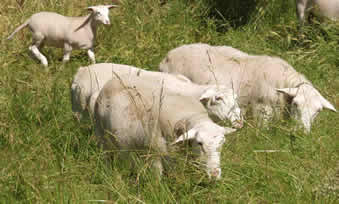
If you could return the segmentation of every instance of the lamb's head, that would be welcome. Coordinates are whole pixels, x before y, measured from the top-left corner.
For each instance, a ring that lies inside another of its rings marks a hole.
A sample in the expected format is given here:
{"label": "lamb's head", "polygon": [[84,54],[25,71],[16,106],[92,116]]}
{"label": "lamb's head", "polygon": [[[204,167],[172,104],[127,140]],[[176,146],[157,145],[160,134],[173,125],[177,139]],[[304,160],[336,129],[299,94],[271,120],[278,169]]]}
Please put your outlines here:
{"label": "lamb's head", "polygon": [[236,131],[236,129],[228,128],[219,126],[214,123],[210,122],[206,122],[198,125],[188,131],[184,134],[178,137],[176,141],[173,144],[186,140],[193,140],[193,145],[197,145],[200,150],[200,155],[201,161],[206,164],[206,168],[207,174],[211,177],[215,179],[219,179],[221,177],[220,158],[222,146],[225,141],[225,134],[229,134]]}
{"label": "lamb's head", "polygon": [[233,127],[238,128],[243,127],[243,119],[240,108],[237,101],[237,95],[232,89],[228,89],[223,86],[216,86],[212,85],[214,86],[209,86],[200,97],[200,101],[206,108],[208,112],[211,116],[215,116],[222,120],[226,120],[226,119],[231,121]]}
{"label": "lamb's head", "polygon": [[277,91],[283,93],[292,98],[291,109],[291,113],[294,118],[302,123],[305,129],[306,133],[310,132],[312,122],[318,114],[324,107],[335,112],[337,111],[332,104],[328,101],[310,84],[305,83],[296,88],[289,88],[277,89]]}
{"label": "lamb's head", "polygon": [[99,6],[94,6],[88,7],[88,10],[92,11],[92,14],[95,21],[100,22],[106,25],[108,25],[110,24],[109,13],[109,9],[115,7],[119,7],[116,5],[97,5]]}

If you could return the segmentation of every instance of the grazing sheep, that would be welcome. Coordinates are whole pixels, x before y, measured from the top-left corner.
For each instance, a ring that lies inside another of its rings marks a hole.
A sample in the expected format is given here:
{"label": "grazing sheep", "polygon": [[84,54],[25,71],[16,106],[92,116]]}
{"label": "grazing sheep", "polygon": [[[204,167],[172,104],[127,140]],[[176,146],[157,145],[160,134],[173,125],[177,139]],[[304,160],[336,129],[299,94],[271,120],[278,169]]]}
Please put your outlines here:
{"label": "grazing sheep", "polygon": [[[131,66],[118,64],[103,63],[101,64],[96,64],[85,67],[80,67],[74,78],[71,89],[72,93],[72,110],[78,118],[81,118],[82,113],[87,112],[88,106],[90,103],[90,98],[92,94],[100,90],[108,80],[109,80],[116,74],[120,76],[124,75],[128,75],[131,79],[139,77],[146,81],[151,81],[158,86],[162,86],[167,90],[177,94],[188,96],[192,96],[204,104],[211,115],[223,120],[226,119],[230,120],[233,126],[237,128],[241,128],[243,124],[243,119],[238,105],[236,101],[236,95],[233,91],[233,89],[227,89],[222,86],[210,85],[198,85],[190,82],[190,80],[181,75],[174,75],[165,73],[148,71]],[[89,112],[93,114],[93,109],[89,108]],[[95,95],[91,100],[95,101]]]}
{"label": "grazing sheep", "polygon": [[203,44],[193,44],[182,46],[171,50],[159,65],[159,69],[163,72],[181,74],[187,77],[195,83],[202,84],[222,84],[229,88],[233,88],[238,97],[238,102],[244,113],[246,107],[251,105],[256,116],[262,116],[263,120],[271,117],[274,111],[279,114],[281,108],[288,103],[292,104],[292,114],[297,120],[301,121],[307,132],[309,132],[311,127],[311,123],[319,112],[324,108],[336,111],[332,104],[323,97],[303,75],[297,72],[286,62],[278,57],[262,56],[248,56],[244,55],[239,57],[222,52],[214,47]]}
{"label": "grazing sheep", "polygon": [[324,16],[336,21],[337,20],[339,20],[339,0],[296,0],[296,9],[299,20],[302,24],[304,23],[306,14],[309,11],[311,11],[322,16]]}
{"label": "grazing sheep", "polygon": [[101,5],[97,6],[88,7],[89,10],[92,11],[90,15],[79,17],[68,17],[52,12],[42,12],[34,14],[14,31],[8,38],[9,41],[18,31],[27,26],[28,26],[33,33],[33,41],[29,49],[33,54],[44,66],[48,66],[47,58],[38,49],[44,45],[47,45],[55,47],[64,48],[63,62],[69,61],[72,49],[87,49],[87,53],[92,63],[95,63],[95,56],[93,50],[97,27],[98,23],[110,24],[109,15],[109,9],[118,6],[114,5]]}
{"label": "grazing sheep", "polygon": [[[97,98],[95,105],[95,130],[100,144],[107,150],[111,149],[114,146],[124,150],[134,149],[151,148],[157,150],[162,154],[166,154],[168,149],[168,142],[175,144],[185,140],[191,140],[195,149],[200,151],[200,159],[206,164],[206,168],[208,175],[214,178],[219,179],[221,175],[220,162],[220,157],[222,145],[225,141],[224,135],[235,131],[235,129],[222,127],[212,122],[202,104],[192,97],[173,94],[164,89],[157,83],[139,78],[132,79],[128,76],[120,76],[116,75],[109,81],[105,84]],[[161,174],[162,170],[162,166],[159,158],[155,163]]]}

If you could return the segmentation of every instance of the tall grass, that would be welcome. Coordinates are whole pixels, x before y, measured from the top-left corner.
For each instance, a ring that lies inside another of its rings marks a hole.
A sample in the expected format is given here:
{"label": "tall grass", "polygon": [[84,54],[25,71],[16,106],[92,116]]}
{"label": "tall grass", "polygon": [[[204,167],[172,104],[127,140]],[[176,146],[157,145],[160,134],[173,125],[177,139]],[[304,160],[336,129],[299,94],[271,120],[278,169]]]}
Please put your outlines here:
{"label": "tall grass", "polygon": [[[148,160],[141,156],[133,157],[136,165],[131,168],[129,162],[114,159],[108,164],[104,159],[104,153],[97,146],[91,121],[79,123],[72,118],[70,99],[70,83],[78,67],[90,63],[84,51],[73,51],[70,63],[61,64],[62,50],[45,47],[44,51],[50,63],[48,72],[33,58],[27,49],[31,40],[28,29],[18,33],[11,42],[4,38],[33,13],[44,10],[54,11],[66,15],[75,16],[87,14],[85,8],[90,5],[111,3],[103,0],[84,1],[76,0],[20,1],[4,0],[0,6],[0,31],[1,35],[0,66],[0,203],[84,203],[104,200],[121,203],[309,203],[334,203],[338,201],[339,135],[338,114],[323,110],[317,117],[309,135],[294,130],[295,124],[290,120],[274,121],[267,130],[258,127],[255,121],[249,118],[245,127],[236,133],[227,137],[222,156],[222,179],[217,182],[208,181],[204,172],[195,166],[188,153],[180,154],[160,182],[153,176]],[[229,45],[252,54],[268,54],[282,57],[307,77],[322,94],[339,109],[339,59],[338,55],[339,27],[336,23],[314,21],[299,32],[295,14],[294,0],[248,1],[245,9],[234,1],[188,0],[173,0],[163,4],[158,0],[121,0],[121,8],[111,10],[111,26],[101,26],[98,31],[96,51],[97,61],[128,64],[156,71],[159,62],[169,50],[183,44],[201,42],[217,45]],[[265,153],[254,151],[269,149],[286,150],[286,152]]]}

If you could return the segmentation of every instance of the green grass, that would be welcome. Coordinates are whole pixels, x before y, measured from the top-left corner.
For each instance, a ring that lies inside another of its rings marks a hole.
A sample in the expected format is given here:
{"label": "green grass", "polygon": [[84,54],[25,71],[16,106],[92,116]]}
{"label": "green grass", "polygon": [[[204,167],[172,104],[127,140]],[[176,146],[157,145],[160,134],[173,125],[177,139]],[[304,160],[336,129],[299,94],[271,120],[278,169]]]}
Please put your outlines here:
{"label": "green grass", "polygon": [[[269,129],[261,129],[252,119],[248,119],[244,128],[228,137],[223,149],[222,160],[222,179],[217,182],[209,181],[205,173],[197,168],[188,151],[174,157],[176,162],[171,163],[160,183],[153,175],[147,155],[134,157],[134,165],[115,158],[108,164],[104,158],[104,152],[97,148],[93,127],[90,121],[78,122],[73,120],[70,101],[70,86],[72,78],[78,67],[90,63],[85,51],[73,51],[70,63],[61,64],[62,50],[54,48],[43,49],[50,63],[48,72],[32,57],[28,50],[31,35],[28,29],[20,31],[11,42],[4,40],[14,29],[33,13],[44,10],[54,11],[66,15],[78,16],[86,13],[85,7],[108,2],[103,0],[85,1],[76,0],[22,1],[4,0],[0,6],[0,31],[1,35],[0,70],[0,203],[98,203],[90,200],[106,200],[122,203],[338,203],[339,133],[339,114],[324,110],[317,117],[309,135],[294,130],[295,124],[288,120],[272,122]],[[253,54],[263,54],[279,56],[287,61],[308,78],[321,93],[339,109],[339,24],[326,22],[320,23],[316,19],[299,33],[295,12],[294,0],[249,1],[248,13],[240,7],[235,0],[224,2],[220,0],[173,0],[162,6],[158,0],[122,0],[122,7],[111,11],[111,26],[101,26],[98,31],[96,53],[97,61],[127,64],[154,70],[169,50],[183,44],[201,42],[217,45],[228,45]],[[288,150],[288,152],[258,153],[253,151],[265,149]],[[325,186],[337,187],[335,192]],[[24,2],[21,6],[16,2]]]}

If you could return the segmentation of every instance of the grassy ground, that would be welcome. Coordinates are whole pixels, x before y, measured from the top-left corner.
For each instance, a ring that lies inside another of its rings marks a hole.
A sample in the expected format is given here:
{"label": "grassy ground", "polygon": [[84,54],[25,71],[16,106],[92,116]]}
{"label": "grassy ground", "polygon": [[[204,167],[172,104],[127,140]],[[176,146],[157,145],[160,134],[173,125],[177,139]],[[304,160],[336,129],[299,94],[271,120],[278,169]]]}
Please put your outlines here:
{"label": "grassy ground", "polygon": [[[184,154],[174,163],[159,183],[148,169],[150,162],[142,157],[135,157],[137,165],[130,167],[129,163],[116,160],[106,165],[101,149],[97,149],[91,121],[79,123],[72,119],[70,99],[70,82],[78,67],[90,63],[84,51],[73,51],[70,63],[61,64],[62,50],[53,48],[43,49],[50,63],[48,72],[32,57],[28,50],[31,35],[28,29],[18,33],[12,41],[4,40],[14,29],[32,14],[44,10],[55,11],[65,15],[76,16],[86,14],[85,6],[111,3],[101,0],[86,1],[74,0],[22,1],[4,0],[0,6],[0,31],[1,35],[0,70],[0,203],[96,203],[98,199],[121,203],[305,203],[338,203],[339,167],[339,114],[323,110],[316,119],[310,135],[295,130],[292,121],[273,121],[269,129],[261,129],[249,117],[244,128],[228,137],[223,149],[222,160],[222,180],[210,183],[204,172],[195,167],[188,154]],[[173,0],[161,6],[159,0],[123,0],[120,8],[111,11],[111,26],[101,26],[98,32],[96,54],[98,62],[115,62],[156,70],[158,64],[169,50],[183,44],[198,42],[220,45],[229,45],[252,54],[268,54],[282,57],[308,78],[321,93],[339,109],[339,26],[332,23],[320,23],[316,21],[305,27],[302,32],[298,32],[295,11],[294,0],[272,0],[250,1],[246,10],[234,0],[229,3],[219,0]],[[254,150],[279,149],[287,152],[266,153],[254,152]]]}

